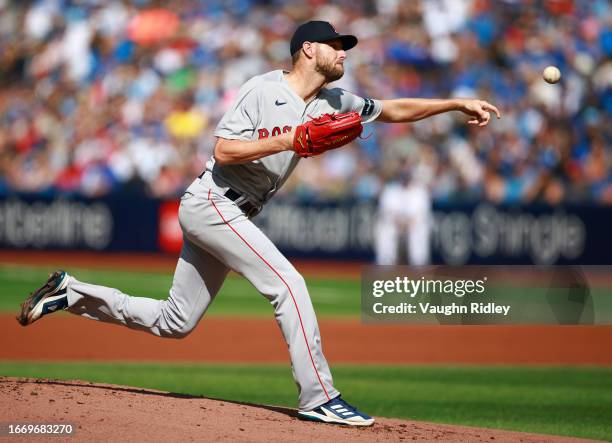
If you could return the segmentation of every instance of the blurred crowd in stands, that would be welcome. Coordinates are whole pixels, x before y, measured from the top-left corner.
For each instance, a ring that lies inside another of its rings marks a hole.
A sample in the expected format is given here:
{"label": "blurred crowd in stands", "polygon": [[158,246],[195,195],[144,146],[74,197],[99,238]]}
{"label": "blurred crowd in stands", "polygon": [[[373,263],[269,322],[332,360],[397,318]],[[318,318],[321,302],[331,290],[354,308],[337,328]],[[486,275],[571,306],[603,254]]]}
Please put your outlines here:
{"label": "blurred crowd in stands", "polygon": [[[405,173],[428,186],[436,203],[485,200],[513,204],[527,202],[612,204],[612,6],[608,0],[301,0],[181,0],[177,1],[59,0],[18,1],[0,0],[0,192],[71,193],[95,196],[118,192],[165,197],[179,196],[212,156],[214,127],[245,80],[272,69],[290,68],[289,40],[297,24],[314,18],[332,21],[341,32],[357,34],[361,43],[348,53],[345,76],[336,85],[366,97],[481,97],[499,106],[504,116],[483,129],[466,125],[467,116],[452,112],[412,124],[389,125],[378,123],[365,126],[365,138],[348,147],[302,162],[281,193],[304,199],[344,198],[375,199],[385,182]],[[548,85],[540,76],[546,65],[558,65],[564,77],[558,85]]]}

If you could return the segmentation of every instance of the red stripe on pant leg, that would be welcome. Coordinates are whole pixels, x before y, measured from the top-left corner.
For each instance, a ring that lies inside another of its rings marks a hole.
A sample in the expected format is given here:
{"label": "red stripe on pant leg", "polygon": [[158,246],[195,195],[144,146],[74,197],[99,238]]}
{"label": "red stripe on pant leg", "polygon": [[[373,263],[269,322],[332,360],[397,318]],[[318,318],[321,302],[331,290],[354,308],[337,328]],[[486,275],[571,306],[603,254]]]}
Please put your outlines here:
{"label": "red stripe on pant leg", "polygon": [[293,294],[290,287],[277,270],[256,251],[233,227],[229,222],[227,222],[211,198],[211,191],[209,189],[208,198],[224,223],[259,257],[280,279],[286,287],[290,294],[297,312],[301,328],[311,362],[320,384],[328,400],[331,400],[327,391],[320,377],[313,358],[303,324],[300,312]]}

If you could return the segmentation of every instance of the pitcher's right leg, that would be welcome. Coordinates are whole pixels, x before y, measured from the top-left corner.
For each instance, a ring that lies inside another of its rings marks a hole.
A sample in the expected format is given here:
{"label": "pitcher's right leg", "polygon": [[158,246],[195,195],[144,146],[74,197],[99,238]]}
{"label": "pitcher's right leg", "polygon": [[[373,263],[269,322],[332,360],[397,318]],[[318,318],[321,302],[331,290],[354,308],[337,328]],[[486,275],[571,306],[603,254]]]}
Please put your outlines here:
{"label": "pitcher's right leg", "polygon": [[[208,196],[198,195],[187,200],[180,214],[180,218],[186,236],[200,247],[211,252],[234,270],[248,279],[270,302],[274,308],[276,319],[288,344],[294,378],[298,386],[299,394],[299,406],[301,410],[310,410],[335,398],[340,394],[334,387],[330,370],[323,354],[320,334],[314,310],[303,278],[263,232],[248,219],[232,201],[209,191]],[[200,223],[193,223],[195,218],[200,218]],[[206,214],[205,220],[201,215]]]}

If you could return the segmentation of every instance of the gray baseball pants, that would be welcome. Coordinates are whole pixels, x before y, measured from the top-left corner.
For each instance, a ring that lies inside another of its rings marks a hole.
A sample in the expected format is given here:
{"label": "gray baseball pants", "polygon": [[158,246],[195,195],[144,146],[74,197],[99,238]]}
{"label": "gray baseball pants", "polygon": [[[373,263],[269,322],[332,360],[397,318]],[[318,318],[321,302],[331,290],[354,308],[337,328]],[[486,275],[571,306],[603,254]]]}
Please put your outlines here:
{"label": "gray baseball pants", "polygon": [[162,300],[130,296],[115,289],[86,283],[73,279],[68,286],[68,310],[73,313],[101,321],[120,324],[164,337],[183,338],[195,327],[218,292],[230,269],[244,276],[268,299],[274,308],[276,319],[288,344],[294,378],[298,387],[300,410],[310,410],[339,395],[333,384],[331,373],[322,351],[320,334],[314,310],[303,278],[260,229],[255,226],[231,200],[223,196],[223,192],[208,181],[196,179],[182,197],[179,212],[179,220],[183,232],[184,244],[178,261],[168,299]]}

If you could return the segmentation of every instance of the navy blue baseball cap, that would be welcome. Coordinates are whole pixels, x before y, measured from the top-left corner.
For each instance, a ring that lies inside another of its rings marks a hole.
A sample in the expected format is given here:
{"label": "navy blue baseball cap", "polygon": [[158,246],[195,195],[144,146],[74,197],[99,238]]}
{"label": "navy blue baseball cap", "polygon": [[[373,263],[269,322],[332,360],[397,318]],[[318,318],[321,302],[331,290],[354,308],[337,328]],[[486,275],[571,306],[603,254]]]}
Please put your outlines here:
{"label": "navy blue baseball cap", "polygon": [[349,35],[340,35],[329,22],[323,21],[309,21],[299,26],[294,33],[290,43],[290,51],[292,56],[299,50],[300,50],[304,42],[324,42],[336,39],[340,39],[344,50],[348,50],[354,47],[358,42],[357,36]]}

